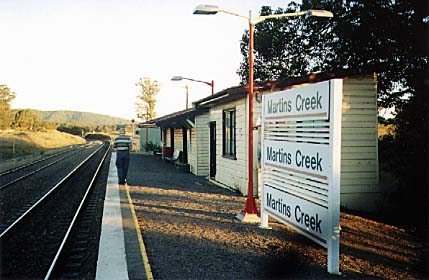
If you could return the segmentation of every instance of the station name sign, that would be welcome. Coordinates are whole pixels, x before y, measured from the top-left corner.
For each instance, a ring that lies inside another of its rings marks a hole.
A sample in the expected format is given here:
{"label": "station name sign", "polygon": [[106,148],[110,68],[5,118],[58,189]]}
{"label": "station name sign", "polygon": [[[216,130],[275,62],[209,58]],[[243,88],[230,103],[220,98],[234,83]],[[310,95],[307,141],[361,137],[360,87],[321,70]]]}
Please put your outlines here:
{"label": "station name sign", "polygon": [[326,247],[326,243],[329,233],[327,221],[328,221],[328,210],[321,206],[315,205],[305,200],[296,197],[285,192],[270,186],[265,186],[264,195],[264,204],[263,206],[272,216],[277,217],[278,220],[283,221],[287,224],[291,225],[307,236],[323,246]]}
{"label": "station name sign", "polygon": [[326,145],[320,145],[318,146],[293,142],[286,142],[267,140],[266,139],[264,147],[264,157],[265,163],[267,163],[281,167],[287,167],[298,171],[302,171],[314,176],[321,175],[326,177],[328,174],[330,161],[329,154],[329,147]]}
{"label": "station name sign", "polygon": [[[298,229],[307,236],[323,246],[327,246],[328,233],[327,226],[327,220],[328,211],[326,206],[322,206],[317,202],[307,200],[295,195],[291,195],[288,191],[288,185],[296,183],[284,181],[273,186],[270,182],[272,180],[265,180],[266,184],[264,186],[262,194],[265,202],[262,206],[271,214],[275,216],[280,220]],[[296,174],[300,179],[305,181],[310,180],[327,183],[331,164],[328,145],[316,145],[305,143],[265,140],[263,158],[265,168],[269,168],[274,169],[283,174]]]}
{"label": "station name sign", "polygon": [[316,84],[287,90],[287,94],[283,91],[274,93],[267,95],[265,105],[265,113],[267,119],[274,118],[301,119],[329,119],[329,83],[323,83],[321,84]]}
{"label": "station name sign", "polygon": [[261,164],[262,168],[261,227],[268,227],[268,215],[293,228],[317,243],[328,249],[328,271],[335,274],[339,274],[339,195],[341,167],[341,127],[342,105],[342,80],[337,79],[311,84],[263,95]]}

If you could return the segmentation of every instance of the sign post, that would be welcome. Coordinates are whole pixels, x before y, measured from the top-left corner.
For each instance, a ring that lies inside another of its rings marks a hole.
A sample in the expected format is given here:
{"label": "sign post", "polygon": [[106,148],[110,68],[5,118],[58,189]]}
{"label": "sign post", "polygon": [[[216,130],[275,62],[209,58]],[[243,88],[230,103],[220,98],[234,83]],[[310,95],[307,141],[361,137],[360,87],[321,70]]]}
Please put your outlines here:
{"label": "sign post", "polygon": [[324,247],[328,249],[328,273],[339,274],[339,233],[340,201],[339,190],[340,184],[341,145],[342,79],[337,79],[331,80],[269,94],[263,96],[262,129],[262,191],[261,214],[261,227],[268,227],[268,215],[292,228]]}

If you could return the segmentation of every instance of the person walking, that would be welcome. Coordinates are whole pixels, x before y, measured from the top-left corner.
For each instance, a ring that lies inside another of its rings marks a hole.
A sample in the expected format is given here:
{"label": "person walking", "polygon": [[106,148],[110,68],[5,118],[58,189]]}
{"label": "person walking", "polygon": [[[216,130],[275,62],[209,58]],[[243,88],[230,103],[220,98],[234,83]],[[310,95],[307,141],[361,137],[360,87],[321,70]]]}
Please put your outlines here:
{"label": "person walking", "polygon": [[130,137],[125,135],[125,129],[121,129],[120,131],[120,135],[114,140],[114,147],[117,151],[116,156],[116,163],[118,176],[119,180],[119,184],[125,184],[128,171],[129,161],[129,154],[132,144],[131,139]]}

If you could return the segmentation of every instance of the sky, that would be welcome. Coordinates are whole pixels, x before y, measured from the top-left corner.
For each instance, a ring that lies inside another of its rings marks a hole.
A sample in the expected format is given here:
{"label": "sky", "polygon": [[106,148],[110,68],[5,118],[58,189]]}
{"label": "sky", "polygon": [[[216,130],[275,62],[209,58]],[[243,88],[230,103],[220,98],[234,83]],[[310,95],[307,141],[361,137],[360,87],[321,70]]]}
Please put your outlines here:
{"label": "sky", "polygon": [[43,110],[70,110],[99,113],[129,119],[136,118],[135,103],[140,89],[135,85],[140,78],[147,77],[159,82],[161,89],[157,96],[156,113],[160,116],[185,109],[185,85],[189,86],[189,103],[211,95],[211,88],[207,84],[185,81],[170,81],[176,75],[209,82],[213,79],[216,92],[239,84],[239,77],[236,73],[242,59],[240,51],[240,40],[248,25],[245,19],[222,13],[210,16],[193,15],[194,8],[200,4],[211,4],[247,16],[250,10],[257,16],[262,5],[285,8],[290,1],[271,0],[261,1],[237,0],[231,1],[155,0],[0,0],[0,84],[6,84],[16,95],[12,108],[29,108]]}

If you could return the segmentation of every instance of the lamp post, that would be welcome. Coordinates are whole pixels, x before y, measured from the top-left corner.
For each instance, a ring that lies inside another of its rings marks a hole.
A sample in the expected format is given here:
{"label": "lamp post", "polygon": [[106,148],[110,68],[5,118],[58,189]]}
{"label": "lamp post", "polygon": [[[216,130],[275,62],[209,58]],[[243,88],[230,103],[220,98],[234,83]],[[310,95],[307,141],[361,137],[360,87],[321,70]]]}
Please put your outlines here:
{"label": "lamp post", "polygon": [[251,11],[249,11],[249,16],[238,15],[237,13],[222,9],[214,5],[207,5],[203,4],[197,6],[194,10],[193,14],[206,15],[213,15],[221,12],[233,15],[247,20],[249,24],[249,110],[248,119],[249,117],[248,126],[248,193],[245,207],[241,214],[237,217],[244,222],[258,222],[256,202],[253,196],[253,106],[254,84],[253,58],[254,38],[254,25],[267,19],[275,19],[285,17],[307,16],[326,17],[333,17],[332,13],[328,11],[311,9],[311,10],[289,13],[277,14],[253,17]]}
{"label": "lamp post", "polygon": [[213,80],[210,82],[203,81],[189,78],[187,78],[180,76],[174,76],[170,79],[173,81],[177,81],[186,80],[197,82],[203,83],[208,85],[211,86],[211,90],[212,96],[214,93],[214,82]]}

